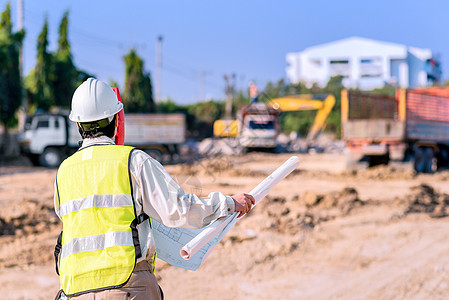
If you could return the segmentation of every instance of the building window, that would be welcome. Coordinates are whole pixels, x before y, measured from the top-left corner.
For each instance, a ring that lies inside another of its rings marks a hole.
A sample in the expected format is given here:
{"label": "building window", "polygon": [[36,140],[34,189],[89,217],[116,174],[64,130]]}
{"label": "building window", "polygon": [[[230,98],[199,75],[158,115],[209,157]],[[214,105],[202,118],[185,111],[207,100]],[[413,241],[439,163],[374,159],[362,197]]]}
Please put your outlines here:
{"label": "building window", "polygon": [[380,58],[382,57],[363,57],[365,58],[361,58],[360,61],[361,64],[381,64],[382,59]]}
{"label": "building window", "polygon": [[332,65],[343,65],[347,64],[345,65],[349,64],[349,60],[331,60],[330,63]]}
{"label": "building window", "polygon": [[381,74],[362,74],[361,77],[364,78],[377,78],[381,77]]}
{"label": "building window", "polygon": [[48,128],[49,126],[49,121],[47,120],[39,120],[37,124],[36,128]]}
{"label": "building window", "polygon": [[363,78],[376,78],[381,77],[382,73],[382,65],[381,63],[382,61],[380,57],[366,57],[360,59],[360,76]]}
{"label": "building window", "polygon": [[350,64],[348,59],[335,59],[329,61],[329,76],[332,77],[337,76],[350,77]]}

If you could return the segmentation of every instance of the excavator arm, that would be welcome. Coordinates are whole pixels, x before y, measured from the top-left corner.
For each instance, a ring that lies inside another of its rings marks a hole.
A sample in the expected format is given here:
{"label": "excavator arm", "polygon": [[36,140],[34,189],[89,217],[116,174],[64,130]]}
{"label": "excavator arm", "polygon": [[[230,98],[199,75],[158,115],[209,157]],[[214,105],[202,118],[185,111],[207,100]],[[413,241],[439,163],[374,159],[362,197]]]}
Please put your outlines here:
{"label": "excavator arm", "polygon": [[335,104],[335,96],[328,94],[305,94],[303,95],[295,95],[277,98],[274,99],[269,102],[268,105],[279,111],[295,111],[314,110],[318,110],[313,124],[306,139],[310,141],[315,139],[320,132],[324,129],[326,121],[331,111]]}

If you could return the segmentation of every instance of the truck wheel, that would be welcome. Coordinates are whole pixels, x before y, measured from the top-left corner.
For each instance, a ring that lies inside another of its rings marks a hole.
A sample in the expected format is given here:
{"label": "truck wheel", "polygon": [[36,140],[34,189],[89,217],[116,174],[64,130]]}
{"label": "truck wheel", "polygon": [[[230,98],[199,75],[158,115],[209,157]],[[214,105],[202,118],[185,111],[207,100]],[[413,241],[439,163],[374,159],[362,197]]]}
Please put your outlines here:
{"label": "truck wheel", "polygon": [[437,157],[437,169],[443,168],[447,168],[448,167],[449,157],[449,151],[446,149],[440,149],[439,154]]}
{"label": "truck wheel", "polygon": [[44,152],[40,155],[39,160],[40,164],[45,167],[50,168],[55,168],[59,166],[62,161],[62,155],[60,151],[56,148],[53,147],[49,147],[44,150]]}
{"label": "truck wheel", "polygon": [[157,149],[145,149],[145,152],[149,155],[154,159],[161,163],[162,163],[163,157],[163,155],[161,151]]}
{"label": "truck wheel", "polygon": [[436,172],[437,168],[437,160],[434,153],[433,149],[429,147],[428,147],[424,149],[424,155],[425,167],[424,172],[427,173],[431,173],[429,174]]}
{"label": "truck wheel", "polygon": [[422,147],[418,147],[415,151],[414,167],[414,171],[415,169],[416,173],[420,173],[424,172],[425,168],[425,161],[424,154],[424,150]]}

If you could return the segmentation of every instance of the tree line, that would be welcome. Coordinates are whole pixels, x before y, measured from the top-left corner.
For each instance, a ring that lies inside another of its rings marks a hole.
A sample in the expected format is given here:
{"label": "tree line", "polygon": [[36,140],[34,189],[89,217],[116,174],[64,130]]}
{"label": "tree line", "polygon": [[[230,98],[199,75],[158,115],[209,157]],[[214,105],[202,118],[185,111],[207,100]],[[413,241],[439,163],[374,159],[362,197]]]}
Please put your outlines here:
{"label": "tree line", "polygon": [[[37,52],[36,63],[34,67],[25,78],[21,78],[19,57],[23,41],[26,34],[24,30],[13,32],[10,3],[8,3],[0,17],[0,125],[4,130],[2,146],[8,143],[8,129],[17,125],[17,111],[24,104],[29,114],[48,111],[53,108],[70,109],[71,98],[77,86],[90,77],[95,77],[95,75],[79,69],[74,64],[68,36],[69,22],[69,11],[65,12],[59,25],[58,35],[59,34],[57,51],[52,52],[48,50],[49,43],[48,38],[49,27],[46,16],[43,27],[38,37],[36,45]],[[156,111],[153,95],[150,74],[144,71],[144,63],[133,48],[124,56],[125,70],[125,84],[122,97],[127,112],[152,112]],[[113,87],[118,85],[112,79],[110,83]]]}

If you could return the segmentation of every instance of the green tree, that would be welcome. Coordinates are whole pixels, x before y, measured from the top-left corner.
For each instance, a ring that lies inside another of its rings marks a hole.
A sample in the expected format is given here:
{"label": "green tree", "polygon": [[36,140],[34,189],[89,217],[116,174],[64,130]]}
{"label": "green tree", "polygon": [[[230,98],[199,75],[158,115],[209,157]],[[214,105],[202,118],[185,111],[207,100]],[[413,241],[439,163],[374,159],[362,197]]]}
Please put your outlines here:
{"label": "green tree", "polygon": [[15,114],[21,103],[22,90],[19,63],[19,51],[25,34],[23,30],[15,33],[12,32],[12,28],[10,4],[7,4],[5,10],[0,17],[0,102],[0,124],[4,126],[3,145],[7,145],[8,141],[8,127],[12,125],[16,122]]}
{"label": "green tree", "polygon": [[43,110],[48,110],[52,105],[56,104],[55,100],[54,83],[54,76],[53,55],[47,50],[48,44],[48,22],[46,17],[41,33],[38,38],[37,49],[37,60],[34,72],[34,76],[32,89],[33,97],[33,101],[37,107]]}
{"label": "green tree", "polygon": [[186,113],[187,109],[181,106],[179,106],[171,99],[166,99],[165,101],[161,101],[161,102],[157,104],[157,111],[161,113],[175,113],[182,112]]}
{"label": "green tree", "polygon": [[108,81],[110,82],[108,84],[112,87],[117,87],[119,90],[120,91],[119,85],[118,82],[111,78],[110,77]]}
{"label": "green tree", "polygon": [[327,122],[326,130],[329,132],[335,133],[337,137],[341,137],[341,92],[344,88],[343,83],[342,84],[344,77],[340,75],[336,76],[330,78],[326,86],[323,90],[324,93],[331,94],[335,97],[335,104],[331,112],[328,117]]}
{"label": "green tree", "polygon": [[131,49],[129,53],[124,57],[125,63],[125,88],[123,100],[125,104],[125,110],[128,112],[154,112],[156,109],[155,104],[153,99],[151,78],[149,73],[144,73],[144,62],[137,54],[134,49]]}
{"label": "green tree", "polygon": [[73,63],[69,40],[68,37],[69,12],[67,10],[64,14],[59,27],[59,34],[58,49],[54,56],[54,75],[53,79],[54,95],[55,99],[54,102],[57,106],[64,107],[69,107],[70,105],[72,96],[78,84],[78,72]]}
{"label": "green tree", "polygon": [[267,102],[275,98],[281,97],[287,95],[288,88],[283,78],[282,78],[275,83],[271,82],[267,83],[264,89],[260,94],[259,96],[259,100],[263,102]]}

